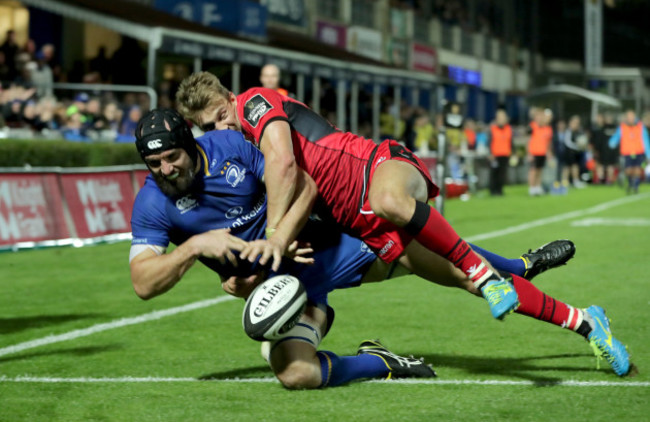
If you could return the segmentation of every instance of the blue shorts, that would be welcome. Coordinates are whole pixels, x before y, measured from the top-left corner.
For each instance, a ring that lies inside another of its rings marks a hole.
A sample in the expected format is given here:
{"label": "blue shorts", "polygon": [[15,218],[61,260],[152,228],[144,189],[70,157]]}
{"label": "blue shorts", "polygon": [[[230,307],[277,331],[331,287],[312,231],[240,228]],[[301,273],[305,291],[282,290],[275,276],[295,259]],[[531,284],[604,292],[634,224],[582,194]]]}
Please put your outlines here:
{"label": "blue shorts", "polygon": [[625,168],[636,167],[641,167],[643,163],[645,160],[645,156],[644,154],[641,154],[637,155],[626,155],[624,156],[625,162],[624,166]]}

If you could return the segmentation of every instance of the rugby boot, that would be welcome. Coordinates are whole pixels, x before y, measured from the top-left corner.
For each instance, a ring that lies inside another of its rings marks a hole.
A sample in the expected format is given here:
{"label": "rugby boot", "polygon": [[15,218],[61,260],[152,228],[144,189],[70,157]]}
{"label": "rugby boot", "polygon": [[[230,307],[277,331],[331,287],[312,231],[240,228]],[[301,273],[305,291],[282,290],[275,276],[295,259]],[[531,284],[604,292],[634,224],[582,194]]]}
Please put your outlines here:
{"label": "rugby boot", "polygon": [[564,265],[575,255],[576,248],[573,242],[569,240],[555,240],[544,245],[538,248],[534,251],[530,250],[521,256],[526,266],[526,271],[524,276],[527,280],[531,280],[538,275],[543,272],[556,267]]}
{"label": "rugby boot", "polygon": [[512,278],[502,279],[493,279],[489,280],[482,285],[480,289],[483,296],[487,301],[494,318],[501,320],[505,318],[505,316],[515,311],[520,305],[517,294],[513,286],[508,280]]}
{"label": "rugby boot", "polygon": [[374,355],[380,357],[389,369],[389,373],[385,379],[402,378],[430,378],[438,376],[431,365],[424,362],[424,358],[417,359],[412,356],[408,357],[402,357],[391,352],[378,340],[366,340],[358,347],[357,355],[366,354]]}
{"label": "rugby boot", "polygon": [[587,338],[597,358],[597,363],[598,367],[601,358],[605,358],[615,372],[619,376],[625,376],[630,372],[631,366],[628,353],[625,346],[618,340],[611,335],[610,322],[602,308],[598,306],[593,305],[583,311],[593,319],[593,328]]}

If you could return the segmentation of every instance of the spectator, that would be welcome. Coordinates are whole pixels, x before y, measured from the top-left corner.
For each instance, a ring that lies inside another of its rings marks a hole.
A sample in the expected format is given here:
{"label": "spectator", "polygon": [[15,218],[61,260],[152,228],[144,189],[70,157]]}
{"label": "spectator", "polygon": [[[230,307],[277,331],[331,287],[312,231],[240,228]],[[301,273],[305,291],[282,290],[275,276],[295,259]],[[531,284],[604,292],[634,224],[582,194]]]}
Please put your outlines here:
{"label": "spectator", "polygon": [[419,109],[416,114],[414,125],[415,138],[414,145],[419,154],[427,156],[429,150],[435,150],[437,144],[435,134],[435,130],[426,111],[422,109]]}
{"label": "spectator", "polygon": [[37,106],[37,119],[35,123],[35,129],[39,131],[50,130],[54,130],[59,128],[60,126],[55,118],[55,113],[57,104],[55,99],[52,97],[46,97],[40,99]]}
{"label": "spectator", "polygon": [[62,133],[63,137],[67,140],[77,142],[86,142],[90,140],[86,135],[83,129],[82,113],[73,106],[70,106],[67,111],[67,117],[65,125],[62,129]]}
{"label": "spectator", "polygon": [[4,51],[0,51],[0,89],[4,86],[8,86],[10,81],[13,79],[10,74],[10,68],[6,62],[5,55]]}
{"label": "spectator", "polygon": [[608,141],[613,136],[616,131],[616,125],[614,124],[612,115],[609,113],[605,114],[598,114],[596,118],[596,124],[593,130],[591,138],[591,148],[596,164],[594,183],[614,184],[615,180],[615,166],[618,160],[618,154],[616,150],[609,148]]}
{"label": "spectator", "polygon": [[40,50],[36,55],[36,60],[31,70],[30,80],[36,89],[36,92],[39,97],[52,96],[53,94],[53,72],[46,60],[45,54]]}
{"label": "spectator", "polygon": [[49,43],[42,46],[41,51],[43,54],[46,62],[52,71],[53,75],[53,80],[56,82],[62,81],[63,76],[62,73],[62,69],[55,56],[55,52],[56,50],[54,45]]}
{"label": "spectator", "polygon": [[466,119],[463,130],[464,136],[467,142],[467,146],[469,150],[476,150],[476,122],[472,119]]}
{"label": "spectator", "polygon": [[638,193],[639,186],[643,173],[641,166],[646,159],[650,159],[650,140],[648,132],[643,123],[637,120],[636,113],[631,109],[626,111],[624,120],[609,141],[609,145],[612,149],[620,146],[620,154],[624,157],[625,163],[625,173],[628,178],[628,182],[627,193]]}
{"label": "spectator", "polygon": [[144,85],[146,82],[146,74],[144,66],[144,60],[146,57],[146,52],[140,46],[137,40],[126,36],[122,36],[122,42],[120,46],[113,55],[110,61],[111,65],[112,80],[113,84]]}
{"label": "spectator", "polygon": [[566,194],[568,191],[568,186],[562,185],[562,172],[564,165],[564,137],[566,132],[567,126],[565,121],[561,119],[557,121],[555,129],[553,132],[552,143],[552,148],[554,156],[554,160],[553,161],[555,169],[555,173],[553,185],[551,189],[551,193],[556,195],[559,194]]}
{"label": "spectator", "polygon": [[80,113],[80,118],[82,123],[85,123],[86,119],[85,115],[86,109],[86,105],[89,100],[88,94],[84,92],[79,92],[81,93],[76,94],[73,100],[73,102],[68,108],[67,113],[68,117],[74,113]]}
{"label": "spectator", "polygon": [[107,140],[115,141],[118,135],[119,123],[121,115],[116,103],[111,100],[104,105],[103,109],[96,114],[93,121],[92,130],[90,134],[94,139]]}
{"label": "spectator", "polygon": [[98,133],[97,123],[101,116],[101,103],[98,97],[93,97],[88,100],[84,111],[82,119],[83,123],[83,129],[88,135],[94,139],[98,137]]}
{"label": "spectator", "polygon": [[23,102],[19,99],[15,99],[10,102],[5,110],[4,115],[4,120],[7,127],[14,128],[18,128],[22,126],[22,114]]}
{"label": "spectator", "polygon": [[563,185],[568,186],[569,182],[569,173],[571,175],[573,186],[577,188],[582,188],[586,186],[580,179],[580,170],[584,157],[584,153],[587,143],[587,138],[581,127],[580,117],[574,114],[569,121],[568,128],[564,136],[564,158],[563,162],[564,166],[562,172],[562,181]]}
{"label": "spectator", "polygon": [[288,96],[289,92],[285,89],[280,87],[281,72],[278,66],[274,64],[267,64],[262,67],[260,75],[260,81],[263,87],[266,88],[272,89],[283,95]]}
{"label": "spectator", "polygon": [[135,132],[138,122],[142,116],[142,112],[139,106],[133,105],[127,112],[121,124],[116,141],[119,142],[135,142]]}
{"label": "spectator", "polygon": [[490,194],[493,196],[503,196],[503,187],[506,182],[507,171],[510,159],[513,153],[513,134],[512,129],[508,122],[508,116],[505,110],[501,109],[496,112],[495,123],[490,126],[490,131],[488,134],[488,140],[490,164],[491,169],[490,174]]}
{"label": "spectator", "polygon": [[40,129],[37,129],[38,121],[38,115],[37,104],[35,100],[29,100],[23,104],[22,109],[21,127],[40,131]]}
{"label": "spectator", "polygon": [[551,147],[553,134],[553,130],[550,124],[552,120],[552,112],[548,109],[544,110],[534,110],[533,115],[534,120],[530,124],[530,139],[528,143],[527,153],[529,164],[529,171],[528,175],[529,191],[529,196],[537,196],[545,194],[541,182],[542,176],[542,172],[546,164],[547,156],[552,156]]}
{"label": "spectator", "polygon": [[444,117],[444,122],[447,144],[447,164],[450,174],[453,179],[462,179],[464,175],[464,167],[463,152],[467,150],[466,142],[462,130],[464,122],[460,104],[453,102],[446,105]]}
{"label": "spectator", "polygon": [[100,46],[98,50],[97,56],[90,60],[89,65],[89,72],[96,72],[99,76],[100,82],[104,83],[109,81],[110,77],[110,61],[106,54],[106,46]]}
{"label": "spectator", "polygon": [[16,77],[18,75],[16,61],[19,50],[18,44],[16,42],[16,35],[14,30],[11,29],[6,32],[6,37],[4,43],[0,47],[0,51],[4,54],[5,62],[9,70],[8,73],[8,80],[13,81]]}

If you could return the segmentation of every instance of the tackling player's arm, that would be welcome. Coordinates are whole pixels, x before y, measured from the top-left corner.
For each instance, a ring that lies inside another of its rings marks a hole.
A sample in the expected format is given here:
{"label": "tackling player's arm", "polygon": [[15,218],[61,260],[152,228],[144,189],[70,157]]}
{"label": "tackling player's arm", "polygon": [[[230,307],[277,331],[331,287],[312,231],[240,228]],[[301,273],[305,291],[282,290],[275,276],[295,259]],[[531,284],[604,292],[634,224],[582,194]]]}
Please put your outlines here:
{"label": "tackling player's arm", "polygon": [[270,122],[265,126],[260,143],[260,149],[265,159],[264,178],[267,191],[267,227],[276,230],[280,222],[290,207],[296,188],[298,167],[294,157],[290,126],[286,120],[276,120]]}
{"label": "tackling player's arm", "polygon": [[[176,284],[200,256],[216,259],[224,265],[227,260],[237,267],[237,260],[231,250],[241,251],[246,245],[245,241],[229,234],[229,229],[219,229],[193,236],[179,246],[170,253],[163,253],[163,248],[152,248],[145,246],[142,251],[138,253],[130,259],[130,268],[132,284],[137,295],[142,299],[147,300],[157,296],[169,290]],[[135,245],[131,248],[141,247],[144,245]]]}
{"label": "tackling player's arm", "polygon": [[240,253],[241,259],[248,259],[251,263],[260,255],[260,264],[265,265],[269,259],[273,258],[272,270],[278,271],[282,257],[289,252],[291,258],[298,262],[307,263],[313,263],[313,259],[302,257],[306,249],[301,249],[296,253],[290,249],[297,250],[294,240],[307,222],[317,195],[317,188],[315,182],[304,170],[297,168],[297,175],[296,186],[290,207],[279,223],[276,229],[271,232],[267,241],[262,240],[251,242]]}

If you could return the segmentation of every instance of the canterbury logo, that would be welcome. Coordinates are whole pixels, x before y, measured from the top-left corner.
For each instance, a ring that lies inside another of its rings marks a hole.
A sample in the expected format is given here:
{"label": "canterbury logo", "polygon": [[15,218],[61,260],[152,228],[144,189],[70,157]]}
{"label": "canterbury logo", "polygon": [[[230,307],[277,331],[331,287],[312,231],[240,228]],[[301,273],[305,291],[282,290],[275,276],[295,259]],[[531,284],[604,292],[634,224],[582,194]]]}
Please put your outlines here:
{"label": "canterbury logo", "polygon": [[147,147],[150,149],[156,149],[162,147],[162,141],[159,139],[154,139],[156,140],[152,140],[147,143]]}
{"label": "canterbury logo", "polygon": [[477,264],[473,265],[465,271],[469,274],[471,274],[475,272],[477,268]]}

